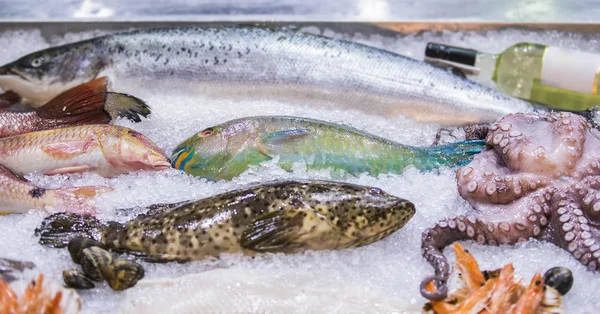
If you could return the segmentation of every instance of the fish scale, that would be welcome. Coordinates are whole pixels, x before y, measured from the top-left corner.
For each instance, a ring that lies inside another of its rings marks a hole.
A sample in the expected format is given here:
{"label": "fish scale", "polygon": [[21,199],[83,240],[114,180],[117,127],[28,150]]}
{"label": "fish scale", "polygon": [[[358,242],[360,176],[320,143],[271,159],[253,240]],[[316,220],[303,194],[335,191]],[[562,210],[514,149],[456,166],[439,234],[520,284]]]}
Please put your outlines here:
{"label": "fish scale", "polygon": [[356,43],[284,29],[240,26],[236,27],[195,27],[140,30],[99,37],[35,52],[0,68],[0,87],[6,90],[14,90],[34,104],[38,104],[63,90],[101,75],[109,75],[116,90],[130,82],[158,85],[161,89],[176,88],[211,97],[241,99],[272,99],[306,105],[332,106],[392,117],[402,115],[424,122],[435,122],[447,125],[461,125],[491,122],[509,113],[532,111],[531,103],[513,98],[425,63],[390,52]]}

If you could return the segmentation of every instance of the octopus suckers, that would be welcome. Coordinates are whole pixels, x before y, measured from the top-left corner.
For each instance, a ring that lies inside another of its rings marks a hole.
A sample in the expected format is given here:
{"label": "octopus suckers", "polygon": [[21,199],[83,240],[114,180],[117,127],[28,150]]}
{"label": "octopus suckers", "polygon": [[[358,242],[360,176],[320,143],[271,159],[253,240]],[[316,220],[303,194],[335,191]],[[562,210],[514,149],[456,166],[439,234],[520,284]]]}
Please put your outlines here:
{"label": "octopus suckers", "polygon": [[499,146],[502,148],[506,147],[508,145],[509,141],[507,138],[504,138],[501,142],[500,140]]}
{"label": "octopus suckers", "polygon": [[490,196],[492,196],[496,191],[496,184],[494,183],[490,183],[486,185],[486,194]]}
{"label": "octopus suckers", "polygon": [[479,234],[476,239],[476,241],[480,244],[486,243],[485,242],[485,236],[483,234]]}
{"label": "octopus suckers", "polygon": [[501,130],[505,131],[509,131],[511,128],[513,126],[509,123],[504,123],[500,124],[500,126]]}
{"label": "octopus suckers", "polygon": [[537,221],[537,216],[535,215],[530,215],[528,218],[529,221],[533,222]]}
{"label": "octopus suckers", "polygon": [[587,218],[583,217],[578,217],[578,222],[581,224],[587,224],[588,222]]}
{"label": "octopus suckers", "polygon": [[467,186],[467,190],[472,193],[473,192],[477,189],[478,185],[476,181],[470,181]]}
{"label": "octopus suckers", "polygon": [[514,187],[513,190],[514,194],[516,195],[520,195],[522,193],[522,189],[521,186],[518,185]]}
{"label": "octopus suckers", "polygon": [[568,242],[572,241],[575,237],[575,234],[572,232],[567,232],[565,235],[565,240]]}
{"label": "octopus suckers", "polygon": [[444,221],[442,221],[438,223],[439,227],[444,228],[448,227],[448,223]]}
{"label": "octopus suckers", "polygon": [[592,239],[587,239],[582,243],[587,247],[590,247],[596,242]]}
{"label": "octopus suckers", "polygon": [[567,212],[567,208],[565,207],[559,207],[557,210],[557,214],[562,215],[566,213]]}
{"label": "octopus suckers", "polygon": [[583,203],[587,206],[589,206],[591,203],[593,199],[593,197],[591,196],[587,196],[583,199]]}
{"label": "octopus suckers", "polygon": [[600,210],[600,202],[598,202],[594,204],[592,209],[593,209],[594,212],[599,212]]}
{"label": "octopus suckers", "polygon": [[490,129],[492,131],[496,131],[498,129],[498,125],[496,124],[495,124],[491,126]]}
{"label": "octopus suckers", "polygon": [[538,236],[539,235],[541,231],[540,227],[536,225],[536,226],[533,227],[533,234],[534,236]]}
{"label": "octopus suckers", "polygon": [[596,270],[597,267],[597,263],[594,261],[590,262],[588,265],[588,269],[592,270],[592,271]]}
{"label": "octopus suckers", "polygon": [[591,233],[587,231],[583,232],[582,232],[580,236],[583,239],[590,239],[591,237]]}
{"label": "octopus suckers", "polygon": [[499,228],[502,230],[506,232],[509,232],[510,230],[510,226],[509,224],[505,222],[502,222],[499,224]]}
{"label": "octopus suckers", "polygon": [[504,138],[503,134],[496,134],[493,138],[492,144],[493,143],[494,145],[498,145],[503,138]]}
{"label": "octopus suckers", "polygon": [[467,219],[471,224],[475,224],[476,222],[476,218],[474,216],[470,215],[469,216],[468,214]]}
{"label": "octopus suckers", "polygon": [[471,167],[467,167],[462,171],[462,175],[465,176],[469,175],[473,170],[473,168]]}
{"label": "octopus suckers", "polygon": [[546,226],[548,222],[546,217],[542,216],[541,218],[540,216],[540,223],[542,226]]}
{"label": "octopus suckers", "polygon": [[572,230],[573,228],[573,224],[569,223],[564,223],[562,226],[563,231],[567,232]]}
{"label": "octopus suckers", "polygon": [[488,223],[487,225],[487,229],[489,232],[493,232],[494,231],[494,227],[493,223]]}
{"label": "octopus suckers", "polygon": [[539,204],[535,204],[533,207],[533,211],[536,213],[541,213],[542,211],[542,209],[540,205]]}
{"label": "octopus suckers", "polygon": [[567,248],[569,252],[572,252],[576,250],[577,248],[577,244],[573,241],[574,242],[570,242]]}
{"label": "octopus suckers", "polygon": [[562,124],[565,125],[567,125],[571,123],[572,122],[568,119],[564,119],[563,121],[562,119]]}
{"label": "octopus suckers", "polygon": [[591,252],[594,252],[598,250],[599,248],[600,250],[600,246],[598,244],[594,244],[589,248]]}
{"label": "octopus suckers", "polygon": [[594,258],[600,258],[600,250],[598,250],[594,252],[593,255]]}
{"label": "octopus suckers", "polygon": [[517,137],[521,135],[522,133],[518,131],[511,131],[509,134],[509,136],[513,137]]}
{"label": "octopus suckers", "polygon": [[457,227],[458,225],[458,229],[462,232],[464,232],[466,230],[466,226],[464,222],[458,222]]}
{"label": "octopus suckers", "polygon": [[580,209],[576,209],[572,212],[576,215],[579,216],[583,215],[583,213]]}
{"label": "octopus suckers", "polygon": [[586,224],[582,224],[581,226],[580,224],[580,229],[583,231],[589,231],[590,229],[590,227]]}
{"label": "octopus suckers", "polygon": [[564,214],[559,217],[559,221],[564,223],[570,220],[570,218],[571,218],[569,214]]}
{"label": "octopus suckers", "polygon": [[455,229],[456,227],[456,222],[452,221],[454,220],[449,220],[451,221],[448,221],[448,225],[450,229]]}
{"label": "octopus suckers", "polygon": [[516,222],[515,227],[516,229],[522,231],[526,229],[527,227],[528,226],[524,223],[519,223],[521,222],[517,223]]}

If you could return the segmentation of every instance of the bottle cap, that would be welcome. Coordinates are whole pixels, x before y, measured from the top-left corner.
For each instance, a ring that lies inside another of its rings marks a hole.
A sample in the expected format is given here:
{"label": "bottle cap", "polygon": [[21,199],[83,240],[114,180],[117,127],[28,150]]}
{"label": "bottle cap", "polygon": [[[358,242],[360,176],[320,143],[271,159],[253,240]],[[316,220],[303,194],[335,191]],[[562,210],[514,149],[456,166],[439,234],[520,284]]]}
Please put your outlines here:
{"label": "bottle cap", "polygon": [[425,51],[425,57],[432,58],[441,59],[457,63],[473,66],[475,65],[477,50],[456,47],[443,44],[431,43],[431,42],[427,44]]}

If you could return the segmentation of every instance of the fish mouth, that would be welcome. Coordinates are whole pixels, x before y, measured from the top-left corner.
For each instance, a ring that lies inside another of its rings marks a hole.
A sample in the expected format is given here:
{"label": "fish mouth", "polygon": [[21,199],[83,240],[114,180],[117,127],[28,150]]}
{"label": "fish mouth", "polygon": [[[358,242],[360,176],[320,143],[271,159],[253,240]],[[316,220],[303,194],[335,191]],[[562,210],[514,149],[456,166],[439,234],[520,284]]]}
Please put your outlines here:
{"label": "fish mouth", "polygon": [[155,158],[150,157],[150,163],[153,169],[158,170],[163,170],[170,169],[171,167],[171,161],[166,157],[153,157]]}
{"label": "fish mouth", "polygon": [[29,79],[21,73],[20,72],[15,70],[11,65],[12,64],[7,64],[1,67],[0,68],[0,75],[3,76],[16,76],[26,81],[29,81]]}

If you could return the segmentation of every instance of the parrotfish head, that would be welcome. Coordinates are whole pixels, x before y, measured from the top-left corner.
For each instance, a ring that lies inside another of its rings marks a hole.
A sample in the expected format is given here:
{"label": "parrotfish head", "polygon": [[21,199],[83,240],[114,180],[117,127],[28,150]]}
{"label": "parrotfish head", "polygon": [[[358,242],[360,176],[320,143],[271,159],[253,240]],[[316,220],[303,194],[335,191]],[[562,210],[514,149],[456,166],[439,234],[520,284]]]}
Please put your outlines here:
{"label": "parrotfish head", "polygon": [[104,154],[106,159],[117,172],[122,173],[126,173],[138,170],[162,170],[170,168],[170,161],[159,147],[142,134],[136,131],[122,127],[110,126],[107,132],[99,136]]}
{"label": "parrotfish head", "polygon": [[252,133],[253,126],[243,120],[234,120],[220,125],[207,128],[189,138],[185,141],[175,148],[171,157],[173,167],[184,171],[189,174],[211,180],[216,180],[225,169],[230,166],[236,155],[248,145],[249,134]]}
{"label": "parrotfish head", "polygon": [[0,88],[5,91],[11,90],[19,94],[25,102],[34,105],[42,105],[60,93],[70,88],[94,79],[106,63],[96,52],[94,48],[94,40],[50,48],[29,54],[17,60],[0,67]]}

